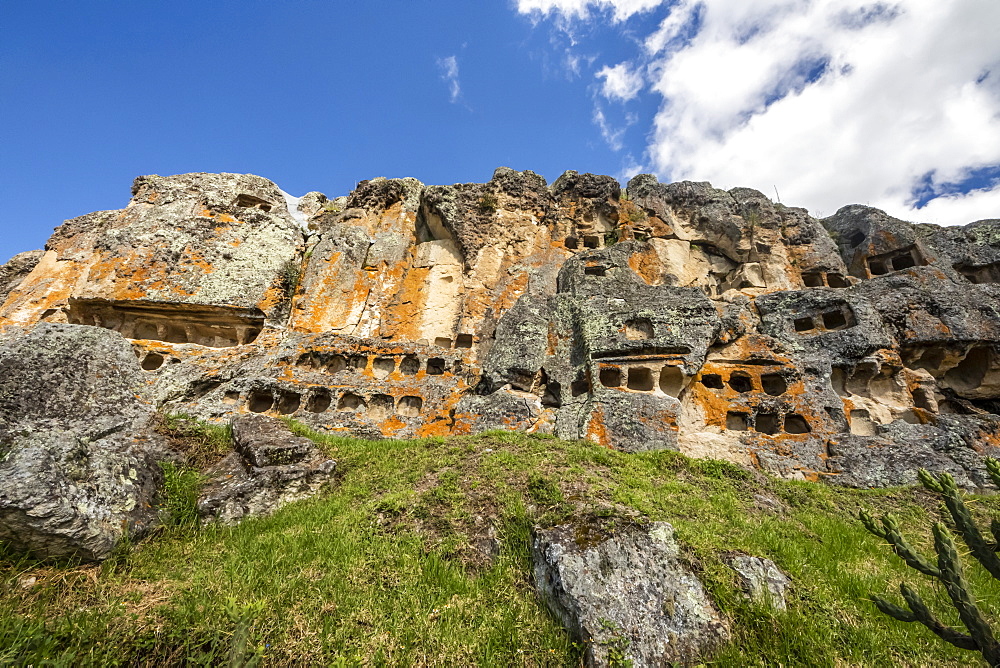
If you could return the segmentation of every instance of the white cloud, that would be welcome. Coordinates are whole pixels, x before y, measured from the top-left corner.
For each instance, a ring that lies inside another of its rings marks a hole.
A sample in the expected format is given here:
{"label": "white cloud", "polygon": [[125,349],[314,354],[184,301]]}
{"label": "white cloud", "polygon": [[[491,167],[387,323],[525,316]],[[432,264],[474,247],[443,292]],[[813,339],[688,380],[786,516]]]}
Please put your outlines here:
{"label": "white cloud", "polygon": [[[1000,182],[960,196],[949,193],[974,170],[1000,164],[1000,40],[995,37],[1000,20],[1000,3],[995,0],[899,0],[891,3],[866,0],[678,0],[645,40],[632,61],[604,67],[599,73],[605,98],[627,101],[637,85],[627,85],[626,73],[646,72],[651,90],[663,97],[647,149],[652,168],[665,180],[709,180],[721,187],[747,185],[771,194],[776,186],[785,202],[827,214],[848,203],[869,203],[905,219],[950,224],[1000,216]],[[564,20],[606,20],[587,11],[613,9],[611,21],[625,21],[641,5],[647,9],[659,3],[624,0],[520,0],[520,11],[559,12]],[[915,191],[922,185],[935,198],[918,210]]]}
{"label": "white cloud", "polygon": [[568,19],[587,19],[591,17],[591,9],[597,9],[603,11],[610,10],[614,21],[621,22],[636,14],[648,11],[666,2],[666,0],[518,0],[517,5],[518,11],[522,13],[536,16],[547,16],[551,14],[557,14]]}
{"label": "white cloud", "polygon": [[[620,151],[624,148],[624,144],[623,140],[625,133],[629,127],[637,123],[639,119],[637,115],[633,113],[625,113],[620,122],[609,120],[604,110],[599,103],[595,102],[592,120],[598,127],[604,140],[613,151]],[[636,161],[629,155],[628,160],[634,163]]]}
{"label": "white cloud", "polygon": [[441,78],[447,83],[449,90],[450,103],[456,103],[459,99],[461,95],[461,89],[459,79],[459,68],[456,56],[452,55],[444,58],[437,59],[437,65],[441,72]]}
{"label": "white cloud", "polygon": [[944,225],[965,223],[990,218],[1000,218],[1000,186],[989,189],[975,190],[963,195],[943,196],[932,200],[913,217],[918,218],[920,222],[926,222]]}
{"label": "white cloud", "polygon": [[621,63],[612,67],[606,66],[597,72],[595,76],[599,79],[603,79],[602,93],[608,100],[628,101],[636,97],[644,85],[644,79],[640,72],[630,67],[629,63]]}
{"label": "white cloud", "polygon": [[620,127],[616,128],[608,121],[603,111],[599,106],[595,106],[593,117],[593,121],[598,127],[605,141],[613,151],[620,151],[623,147],[622,138],[626,128]]}
{"label": "white cloud", "polygon": [[622,166],[618,173],[613,176],[621,182],[626,182],[635,176],[648,170],[642,163],[638,161],[631,155],[627,155],[623,161]]}

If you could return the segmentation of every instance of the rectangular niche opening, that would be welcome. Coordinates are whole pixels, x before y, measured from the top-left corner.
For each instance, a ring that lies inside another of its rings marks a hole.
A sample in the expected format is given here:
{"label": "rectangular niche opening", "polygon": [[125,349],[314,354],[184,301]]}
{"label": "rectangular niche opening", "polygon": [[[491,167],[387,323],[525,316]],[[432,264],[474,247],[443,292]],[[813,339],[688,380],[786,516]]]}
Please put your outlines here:
{"label": "rectangular niche opening", "polygon": [[418,417],[422,409],[423,399],[417,396],[403,396],[398,400],[396,411],[400,416],[407,417]]}
{"label": "rectangular niche opening", "polygon": [[636,318],[625,322],[625,330],[626,338],[630,340],[646,340],[654,338],[655,331],[652,321],[647,318]]}
{"label": "rectangular niche opening", "polygon": [[459,334],[455,341],[455,348],[468,349],[473,347],[473,334]]}
{"label": "rectangular niche opening", "polygon": [[583,380],[575,380],[571,385],[571,392],[573,397],[577,397],[589,393],[590,389],[590,383],[585,379]]}
{"label": "rectangular niche opening", "polygon": [[846,288],[850,287],[850,283],[843,275],[836,273],[827,273],[827,281],[830,288]]}
{"label": "rectangular niche opening", "polygon": [[673,397],[679,397],[684,384],[684,376],[679,366],[665,366],[661,369],[659,383],[660,389],[663,393]]}
{"label": "rectangular niche opening", "polygon": [[420,366],[420,361],[418,357],[414,355],[406,355],[401,361],[399,367],[400,372],[404,375],[415,375],[419,372]]}
{"label": "rectangular niche opening", "polygon": [[701,382],[706,388],[715,389],[723,389],[723,382],[721,376],[717,374],[706,374],[701,377]]}
{"label": "rectangular niche opening", "polygon": [[872,276],[877,276],[887,274],[888,270],[884,261],[880,260],[872,259],[868,260],[869,272]]}
{"label": "rectangular niche opening", "polygon": [[628,383],[627,387],[632,390],[641,391],[652,391],[654,386],[652,374],[650,368],[640,367],[633,367],[628,370]]}
{"label": "rectangular niche opening", "polygon": [[373,376],[377,379],[383,379],[389,376],[395,369],[395,359],[391,357],[376,357],[373,363]]}
{"label": "rectangular niche opening", "polygon": [[867,260],[870,275],[875,276],[887,274],[891,272],[903,270],[927,264],[917,246],[910,247],[873,257]]}
{"label": "rectangular niche opening", "polygon": [[435,346],[443,348],[450,349],[452,344],[452,339],[447,337],[436,337],[434,341]]}
{"label": "rectangular niche opening", "polygon": [[801,415],[793,414],[789,414],[785,416],[784,425],[785,432],[789,434],[806,434],[811,432],[808,422]]}
{"label": "rectangular niche opening", "polygon": [[893,270],[899,271],[917,266],[917,262],[913,258],[912,254],[909,253],[892,258],[891,263]]}
{"label": "rectangular niche opening", "polygon": [[731,373],[728,383],[731,389],[737,392],[742,393],[751,392],[754,388],[752,379],[746,372],[736,371]]}
{"label": "rectangular niche opening", "polygon": [[802,278],[803,282],[806,287],[823,287],[824,285],[823,275],[817,272],[803,273]]}
{"label": "rectangular niche opening", "polygon": [[272,207],[271,203],[263,199],[247,194],[241,194],[237,196],[236,206],[246,208],[256,208],[266,212],[271,211]]}
{"label": "rectangular niche opening", "polygon": [[431,375],[441,375],[445,373],[446,365],[444,358],[431,358],[427,360],[426,374]]}
{"label": "rectangular niche opening", "polygon": [[256,389],[250,392],[248,399],[248,408],[251,412],[258,413],[263,413],[269,411],[272,407],[274,403],[273,393],[269,390]]}
{"label": "rectangular niche opening", "polygon": [[772,435],[778,432],[779,428],[779,416],[775,413],[758,413],[755,418],[755,431],[765,434]]}
{"label": "rectangular niche opening", "polygon": [[306,410],[315,413],[321,413],[329,409],[332,402],[332,396],[328,389],[321,388],[317,388],[308,399],[306,405]]}
{"label": "rectangular niche opening", "polygon": [[838,309],[838,310],[826,312],[822,314],[822,319],[825,330],[836,330],[848,328],[848,321],[844,313]]}
{"label": "rectangular niche opening", "polygon": [[596,249],[600,247],[600,236],[594,235],[587,235],[583,237],[584,248]]}
{"label": "rectangular niche opening", "polygon": [[320,356],[315,353],[303,353],[298,359],[296,363],[297,366],[313,369],[318,369],[323,365]]}
{"label": "rectangular niche opening", "polygon": [[784,377],[780,374],[763,374],[761,377],[761,385],[765,393],[772,396],[779,396],[787,391],[787,385]]}
{"label": "rectangular niche opening", "polygon": [[343,412],[348,412],[363,413],[367,407],[365,400],[360,396],[350,392],[345,392],[340,398],[337,406],[337,410]]}
{"label": "rectangular niche opening", "polygon": [[726,420],[726,429],[732,431],[748,431],[748,413],[730,411],[727,413]]}
{"label": "rectangular niche opening", "polygon": [[602,385],[609,388],[616,388],[622,386],[622,374],[621,370],[615,367],[602,367],[600,370],[599,378]]}
{"label": "rectangular niche opening", "polygon": [[347,359],[342,355],[332,355],[326,363],[325,368],[328,373],[336,373],[347,369],[348,365]]}
{"label": "rectangular niche opening", "polygon": [[815,327],[812,317],[803,317],[793,320],[794,328],[796,332],[804,332],[813,331]]}
{"label": "rectangular niche opening", "polygon": [[588,267],[585,267],[584,271],[585,275],[594,276],[598,276],[602,277],[606,275],[606,269],[602,266],[592,266]]}
{"label": "rectangular niche opening", "polygon": [[1000,283],[1000,262],[994,262],[994,263],[982,265],[955,265],[955,269],[961,273],[967,280],[974,284],[993,283]]}
{"label": "rectangular niche opening", "polygon": [[392,396],[385,394],[375,394],[369,399],[367,414],[368,418],[374,420],[381,420],[385,419],[394,412],[395,405],[395,401]]}
{"label": "rectangular niche opening", "polygon": [[280,414],[287,415],[293,414],[299,409],[301,396],[297,393],[289,391],[280,391],[277,403],[277,409]]}

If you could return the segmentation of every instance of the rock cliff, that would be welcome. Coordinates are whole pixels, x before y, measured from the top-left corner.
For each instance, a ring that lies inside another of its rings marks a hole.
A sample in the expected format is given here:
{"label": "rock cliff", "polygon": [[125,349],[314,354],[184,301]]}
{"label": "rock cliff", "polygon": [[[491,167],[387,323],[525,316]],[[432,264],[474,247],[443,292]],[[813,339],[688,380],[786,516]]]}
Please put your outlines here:
{"label": "rock cliff", "polygon": [[[914,481],[917,467],[950,471],[965,486],[986,486],[981,457],[1000,449],[1000,219],[953,228],[913,225],[866,206],[848,206],[822,221],[745,188],[722,191],[706,183],[661,184],[649,175],[635,177],[624,191],[613,177],[567,172],[549,186],[538,174],[499,168],[488,183],[426,186],[413,179],[372,179],[333,201],[318,193],[291,199],[269,180],[250,175],[196,174],[136,178],[127,208],[84,215],[59,226],[42,253],[22,254],[0,269],[0,340],[23,349],[26,332],[63,323],[115,330],[129,342],[141,371],[141,394],[150,406],[220,422],[248,412],[293,417],[317,429],[350,435],[403,437],[456,434],[499,428],[549,433],[629,451],[670,448],[695,456],[728,459],[782,476],[858,486],[896,485]],[[0,434],[23,422],[15,407],[0,415]],[[39,364],[75,365],[63,350]]]}

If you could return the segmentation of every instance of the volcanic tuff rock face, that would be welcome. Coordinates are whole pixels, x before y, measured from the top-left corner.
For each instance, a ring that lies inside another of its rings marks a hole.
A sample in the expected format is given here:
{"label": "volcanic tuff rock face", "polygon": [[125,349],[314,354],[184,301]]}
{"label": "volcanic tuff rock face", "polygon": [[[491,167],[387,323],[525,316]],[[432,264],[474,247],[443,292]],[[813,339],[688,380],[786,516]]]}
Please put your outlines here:
{"label": "volcanic tuff rock face", "polygon": [[427,187],[413,179],[365,181],[348,197],[331,201],[316,192],[296,201],[265,179],[249,175],[205,174],[138,178],[126,209],[82,215],[58,228],[41,256],[18,256],[0,272],[0,339],[47,321],[114,329],[130,341],[145,373],[145,394],[160,408],[221,422],[243,413],[292,416],[318,429],[367,436],[408,437],[511,427],[591,440],[628,451],[667,448],[744,463],[786,476],[865,486],[912,482],[917,467],[951,471],[964,485],[983,486],[982,457],[1000,446],[1000,221],[981,221],[960,229],[908,224],[869,207],[850,206],[821,221],[748,189],[718,190],[705,183],[662,184],[646,174],[633,179],[624,193],[612,177],[567,172],[549,187],[539,175],[499,168],[489,183]]}

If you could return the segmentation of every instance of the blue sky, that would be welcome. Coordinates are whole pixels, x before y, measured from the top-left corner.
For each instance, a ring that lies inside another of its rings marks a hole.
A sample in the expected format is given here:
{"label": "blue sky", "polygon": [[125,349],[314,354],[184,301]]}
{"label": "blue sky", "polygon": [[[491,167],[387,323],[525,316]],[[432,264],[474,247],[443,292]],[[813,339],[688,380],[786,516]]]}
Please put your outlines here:
{"label": "blue sky", "polygon": [[[55,2],[3,0],[0,14],[0,263],[18,252],[40,247],[62,220],[93,211],[124,207],[134,176],[199,171],[249,172],[265,176],[295,196],[314,189],[336,197],[366,178],[413,176],[429,184],[487,180],[498,165],[534,170],[551,181],[566,169],[625,176],[649,170],[665,180],[685,178],[779,190],[785,201],[827,216],[843,203],[872,203],[901,216],[950,223],[1000,216],[1000,51],[993,26],[1000,25],[997,0],[862,2],[854,0],[530,0],[464,1],[374,0],[363,3],[304,1]],[[962,29],[962,39],[950,44],[940,31]],[[911,51],[902,61],[896,54],[902,43]]]}
{"label": "blue sky", "polygon": [[[0,4],[0,201],[0,263],[16,252],[41,247],[54,227],[70,216],[126,206],[132,179],[139,174],[227,171],[257,173],[297,196],[314,189],[332,196],[349,193],[357,181],[378,176],[413,176],[427,183],[486,181],[498,165],[533,170],[552,180],[565,170],[618,172],[622,161],[593,128],[589,89],[548,63],[549,33],[503,3],[376,1],[362,3],[289,1],[273,2],[50,2],[6,0]],[[453,102],[440,62],[455,57],[460,94]]]}

